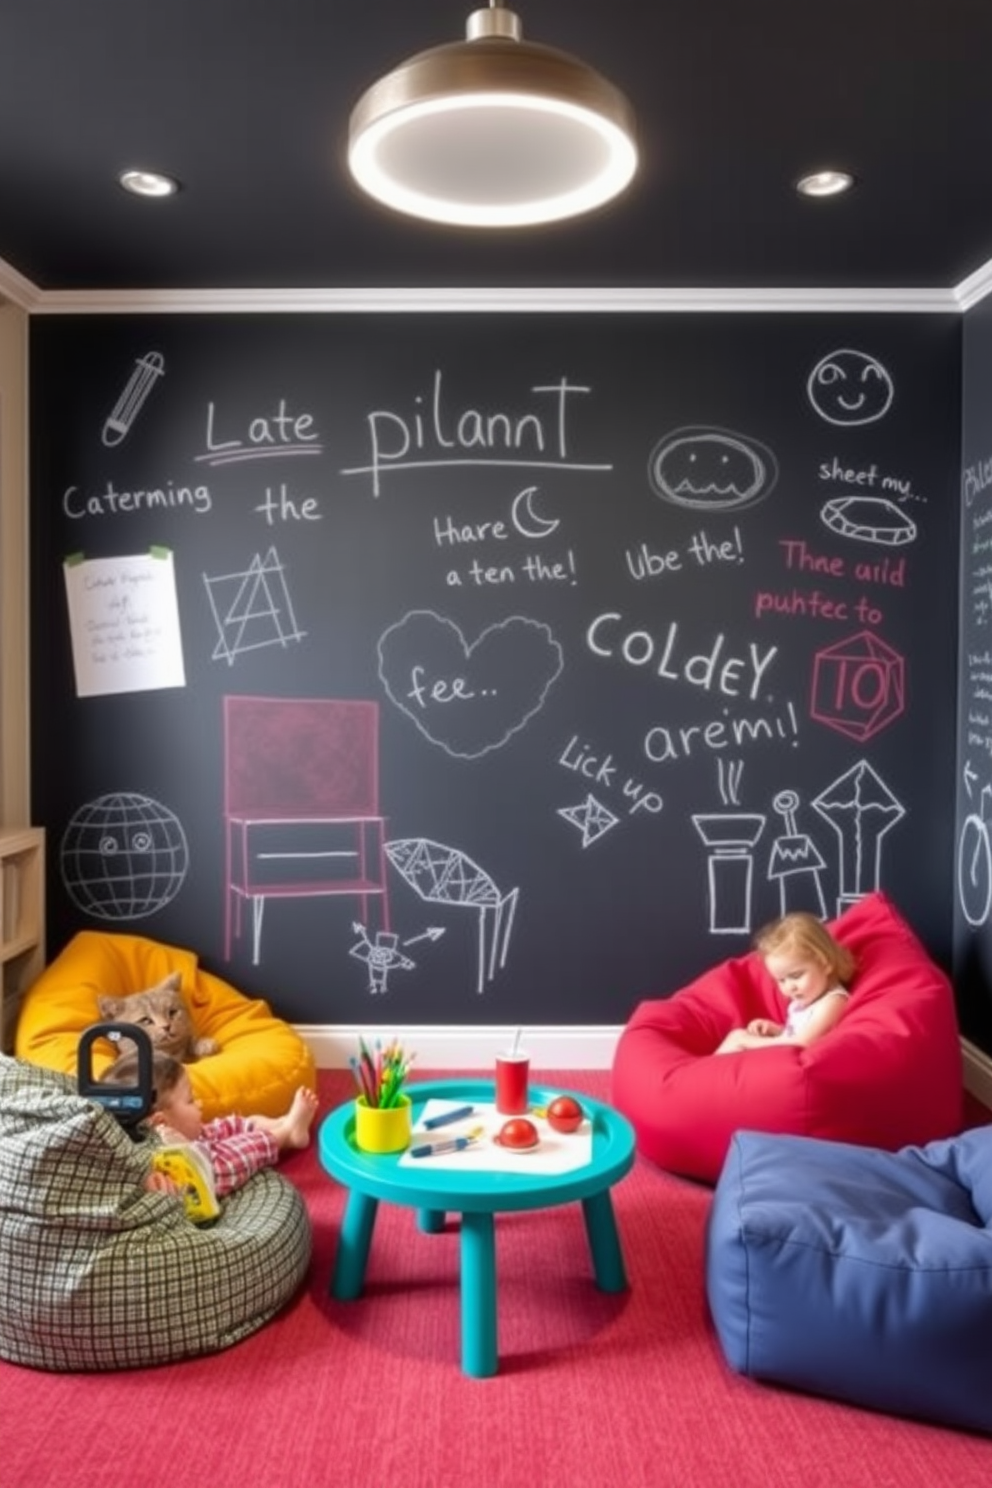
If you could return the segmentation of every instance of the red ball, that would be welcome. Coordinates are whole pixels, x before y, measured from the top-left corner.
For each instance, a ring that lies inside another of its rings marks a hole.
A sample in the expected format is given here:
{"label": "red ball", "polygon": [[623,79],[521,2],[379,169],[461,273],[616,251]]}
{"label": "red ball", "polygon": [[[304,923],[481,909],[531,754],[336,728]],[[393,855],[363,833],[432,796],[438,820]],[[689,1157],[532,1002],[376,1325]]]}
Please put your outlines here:
{"label": "red ball", "polygon": [[575,1132],[581,1124],[584,1116],[583,1108],[577,1100],[570,1096],[563,1095],[552,1100],[547,1107],[547,1121],[556,1132],[567,1133]]}
{"label": "red ball", "polygon": [[520,1117],[511,1119],[504,1123],[500,1130],[498,1140],[504,1147],[521,1149],[536,1146],[539,1142],[539,1135],[536,1127],[529,1119]]}

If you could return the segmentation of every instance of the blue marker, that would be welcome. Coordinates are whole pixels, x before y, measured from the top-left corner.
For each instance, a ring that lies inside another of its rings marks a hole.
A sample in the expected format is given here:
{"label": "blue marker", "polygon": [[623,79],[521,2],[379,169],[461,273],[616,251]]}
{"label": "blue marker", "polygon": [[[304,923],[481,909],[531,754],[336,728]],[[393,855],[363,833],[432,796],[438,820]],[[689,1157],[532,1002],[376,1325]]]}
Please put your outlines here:
{"label": "blue marker", "polygon": [[423,1122],[423,1129],[430,1130],[455,1122],[473,1114],[474,1109],[473,1105],[464,1105],[432,1117]]}
{"label": "blue marker", "polygon": [[461,1151],[474,1144],[477,1139],[474,1133],[467,1136],[454,1137],[427,1144],[423,1144],[410,1149],[409,1154],[410,1158],[423,1158]]}

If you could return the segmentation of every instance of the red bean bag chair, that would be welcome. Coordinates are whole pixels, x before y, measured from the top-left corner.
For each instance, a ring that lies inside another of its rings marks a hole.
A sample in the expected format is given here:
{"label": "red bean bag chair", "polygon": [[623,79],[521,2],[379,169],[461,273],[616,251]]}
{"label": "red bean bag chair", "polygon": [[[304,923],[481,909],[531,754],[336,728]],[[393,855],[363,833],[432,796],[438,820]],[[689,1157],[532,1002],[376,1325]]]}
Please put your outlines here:
{"label": "red bean bag chair", "polygon": [[719,1056],[713,1052],[729,1030],[760,1016],[783,1022],[785,1002],[756,951],[720,964],[668,998],[641,1002],[618,1041],[612,1073],[612,1102],[634,1125],[640,1152],[667,1170],[713,1183],[718,1177],[734,1133],[739,1129],[814,1137],[894,1150],[958,1134],[963,1124],[962,1055],[950,983],[885,895],[876,891],[855,904],[829,925],[834,936],[854,952],[858,964],[847,1009],[834,1029],[807,1048],[785,1045]]}

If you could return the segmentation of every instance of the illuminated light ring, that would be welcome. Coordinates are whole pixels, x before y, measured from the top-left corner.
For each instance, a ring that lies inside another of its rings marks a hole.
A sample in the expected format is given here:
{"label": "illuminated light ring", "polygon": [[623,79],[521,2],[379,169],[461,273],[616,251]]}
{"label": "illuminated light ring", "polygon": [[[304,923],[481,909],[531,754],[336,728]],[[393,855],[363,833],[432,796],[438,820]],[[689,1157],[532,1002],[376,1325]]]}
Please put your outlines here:
{"label": "illuminated light ring", "polygon": [[[830,498],[821,509],[821,520],[833,533],[854,539],[859,539],[893,547],[906,545],[915,541],[918,531],[916,523],[888,498],[848,495]],[[852,510],[861,514],[852,517]]]}
{"label": "illuminated light ring", "polygon": [[[684,427],[671,432],[656,445],[649,460],[648,471],[651,487],[662,499],[687,508],[716,511],[741,509],[763,500],[775,486],[778,476],[778,463],[772,451],[758,440],[728,431],[703,427]],[[675,451],[694,444],[701,446],[721,445],[737,459],[743,457],[749,466],[747,483],[742,485],[733,480],[721,485],[711,479],[697,487],[684,477],[672,485],[666,476],[664,465]]]}

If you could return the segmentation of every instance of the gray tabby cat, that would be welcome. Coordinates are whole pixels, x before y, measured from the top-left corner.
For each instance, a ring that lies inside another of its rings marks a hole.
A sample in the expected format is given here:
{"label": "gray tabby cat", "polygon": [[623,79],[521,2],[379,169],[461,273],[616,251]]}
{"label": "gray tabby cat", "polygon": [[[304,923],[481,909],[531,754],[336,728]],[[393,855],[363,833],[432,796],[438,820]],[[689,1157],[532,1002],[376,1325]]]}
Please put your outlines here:
{"label": "gray tabby cat", "polygon": [[155,986],[142,992],[122,998],[102,997],[97,1001],[101,1017],[107,1020],[132,1023],[143,1028],[151,1039],[153,1048],[186,1063],[219,1052],[219,1045],[212,1039],[196,1037],[191,1014],[182,994],[180,973],[173,973]]}

